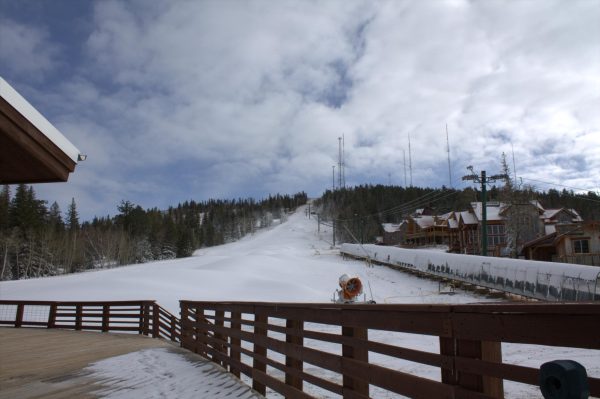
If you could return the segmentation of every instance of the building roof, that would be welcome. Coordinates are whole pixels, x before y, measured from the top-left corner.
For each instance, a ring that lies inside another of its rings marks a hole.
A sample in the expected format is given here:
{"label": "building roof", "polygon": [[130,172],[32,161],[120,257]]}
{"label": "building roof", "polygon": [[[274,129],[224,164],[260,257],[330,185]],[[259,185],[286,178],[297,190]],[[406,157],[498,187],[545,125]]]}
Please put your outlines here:
{"label": "building roof", "polygon": [[399,224],[387,223],[382,223],[382,226],[385,232],[389,233],[393,233],[399,231],[401,226],[404,222],[403,222]]}
{"label": "building roof", "polygon": [[582,222],[583,220],[579,214],[575,209],[561,208],[557,209],[546,209],[542,215],[542,218],[546,220],[550,220],[556,217],[559,213],[564,212],[570,214],[572,217],[572,222]]}
{"label": "building roof", "polygon": [[[505,207],[504,203],[492,202],[487,202],[486,205],[486,212],[487,210],[486,219],[488,221],[499,221],[504,219],[501,214]],[[471,205],[476,216],[477,220],[482,220],[482,202],[472,202]]]}
{"label": "building roof", "polygon": [[423,215],[418,217],[414,217],[413,219],[418,226],[422,229],[425,229],[434,226],[435,222],[434,217],[432,216],[427,215]]}
{"label": "building roof", "polygon": [[0,183],[4,184],[67,181],[69,174],[73,172],[81,152],[23,97],[0,76]]}
{"label": "building roof", "polygon": [[463,224],[478,224],[478,222],[474,214],[468,211],[461,211],[463,212],[459,212],[460,218],[459,220],[462,219]]}

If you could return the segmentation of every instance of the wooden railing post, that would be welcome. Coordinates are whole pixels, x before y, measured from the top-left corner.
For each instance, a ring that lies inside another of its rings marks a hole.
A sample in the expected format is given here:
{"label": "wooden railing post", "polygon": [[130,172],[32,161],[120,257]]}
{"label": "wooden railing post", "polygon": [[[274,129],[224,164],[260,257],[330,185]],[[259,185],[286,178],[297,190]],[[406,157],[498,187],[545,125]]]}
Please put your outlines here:
{"label": "wooden railing post", "polygon": [[84,307],[80,304],[77,304],[76,307],[76,312],[75,329],[77,330],[81,330],[82,328],[83,308]]}
{"label": "wooden railing post", "polygon": [[[267,351],[266,347],[261,345],[256,342],[256,339],[260,337],[267,337],[267,330],[266,325],[268,322],[268,316],[263,314],[257,314],[255,310],[255,319],[254,332],[255,340],[253,348],[254,355],[266,357]],[[252,388],[262,395],[266,395],[266,385],[253,378]],[[266,373],[266,364],[262,361],[254,357],[253,364],[253,369],[259,372]]]}
{"label": "wooden railing post", "polygon": [[140,305],[140,314],[141,330],[140,334],[147,335],[145,336],[149,335],[150,319],[150,315],[149,304],[146,302],[142,302]]}
{"label": "wooden railing post", "polygon": [[170,315],[170,337],[171,341],[175,342],[176,340],[176,326],[177,328],[176,322],[176,318],[174,315]]}
{"label": "wooden railing post", "polygon": [[159,305],[155,302],[154,301],[152,308],[152,334],[153,338],[158,338],[159,336],[160,331],[159,327],[160,327],[159,323],[160,323],[159,315],[160,309]]}
{"label": "wooden railing post", "polygon": [[452,337],[439,337],[440,353],[443,356],[447,356],[450,360],[442,364],[441,371],[441,382],[445,384],[452,385],[458,385],[458,378],[454,361],[454,357],[456,356],[456,340]]}
{"label": "wooden railing post", "polygon": [[[286,334],[286,343],[303,347],[303,329],[304,325],[303,321],[287,319],[286,322],[286,328],[291,329],[293,334]],[[301,391],[303,388],[303,381],[301,377],[286,372],[285,379],[285,383]],[[299,359],[286,355],[286,367],[302,372],[303,370],[303,361]]]}
{"label": "wooden railing post", "polygon": [[56,317],[57,309],[57,305],[56,303],[52,303],[50,306],[47,328],[54,328],[56,324]]}
{"label": "wooden railing post", "polygon": [[[236,337],[232,334],[230,338],[231,349],[230,350],[230,356],[232,360],[237,361],[241,361],[241,354],[240,352],[241,342],[240,338]],[[231,311],[231,322],[230,327],[233,333],[241,331],[241,312],[235,312]],[[240,376],[240,370],[233,365],[230,365],[230,372],[239,378]]]}
{"label": "wooden railing post", "polygon": [[[215,326],[224,327],[224,310],[215,310]],[[228,350],[226,345],[222,344],[216,344],[212,347],[217,351],[223,353],[226,357],[228,354]],[[216,340],[227,342],[228,338],[227,336],[219,332],[215,332],[214,336]],[[216,363],[227,369],[227,364],[221,361],[217,360]]]}
{"label": "wooden railing post", "polygon": [[[482,341],[462,339],[455,339],[455,356],[476,359],[498,363],[501,363],[502,356],[501,351],[501,342],[496,342]],[[454,383],[461,387],[471,391],[483,393],[491,397],[500,398],[504,397],[503,383],[502,379],[470,373],[462,372],[458,372]]]}
{"label": "wooden railing post", "polygon": [[15,321],[15,327],[21,327],[23,322],[24,308],[25,305],[23,303],[19,303],[18,305],[17,303],[17,309]]}
{"label": "wooden railing post", "polygon": [[102,318],[102,332],[108,332],[109,330],[110,309],[110,304],[105,304],[103,305]]}
{"label": "wooden railing post", "polygon": [[200,339],[200,335],[208,336],[206,332],[200,330],[198,327],[201,324],[205,324],[206,322],[204,314],[204,309],[197,304],[196,303],[195,314],[195,328],[194,326],[195,341],[196,343],[194,347],[194,352],[199,354],[205,357],[209,357],[204,348],[206,344]]}
{"label": "wooden railing post", "polygon": [[[367,381],[354,378],[344,374],[343,377],[343,398],[353,398],[355,393],[369,397],[369,385]],[[342,356],[345,358],[368,362],[368,350],[350,345],[342,345]],[[354,340],[368,340],[368,331],[366,328],[350,327],[342,326],[342,334],[344,337],[351,338]]]}
{"label": "wooden railing post", "polygon": [[181,347],[186,348],[184,349],[193,350],[190,348],[189,339],[193,337],[191,337],[191,332],[189,316],[189,306],[186,302],[180,301],[181,338]]}
{"label": "wooden railing post", "polygon": [[[483,341],[481,342],[482,350],[482,360],[497,363],[502,363],[502,355],[501,342]],[[504,398],[503,379],[487,376],[483,376],[483,393],[484,393],[495,398]]]}

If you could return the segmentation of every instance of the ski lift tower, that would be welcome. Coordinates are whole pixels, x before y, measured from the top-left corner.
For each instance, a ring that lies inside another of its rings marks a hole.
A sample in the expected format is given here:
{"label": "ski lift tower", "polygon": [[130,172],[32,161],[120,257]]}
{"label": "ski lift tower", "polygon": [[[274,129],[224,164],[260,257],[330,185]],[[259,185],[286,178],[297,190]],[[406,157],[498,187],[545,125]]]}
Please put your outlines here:
{"label": "ski lift tower", "polygon": [[492,183],[498,180],[507,180],[509,177],[505,174],[499,174],[491,176],[486,176],[486,171],[481,171],[480,175],[476,174],[473,169],[473,165],[466,168],[472,173],[462,177],[462,181],[470,180],[481,184],[482,198],[482,212],[481,235],[481,256],[487,256],[487,197],[486,199],[487,189],[486,187],[487,183]]}

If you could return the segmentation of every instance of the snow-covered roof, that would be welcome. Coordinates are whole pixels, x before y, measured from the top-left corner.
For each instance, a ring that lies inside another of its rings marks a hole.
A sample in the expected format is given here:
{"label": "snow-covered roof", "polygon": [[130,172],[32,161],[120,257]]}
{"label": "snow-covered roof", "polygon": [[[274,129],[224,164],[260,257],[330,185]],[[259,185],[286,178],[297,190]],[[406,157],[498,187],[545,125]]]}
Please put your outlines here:
{"label": "snow-covered roof", "polygon": [[579,214],[575,209],[560,208],[558,209],[546,209],[542,215],[541,217],[545,220],[550,220],[554,218],[561,212],[565,212],[569,213],[572,217],[572,222],[582,222],[583,220]]}
{"label": "snow-covered roof", "polygon": [[403,223],[398,224],[388,223],[382,223],[382,226],[385,232],[389,233],[393,233],[399,231],[400,227],[402,224]]}
{"label": "snow-covered roof", "polygon": [[[506,204],[495,202],[488,202],[486,205],[487,212],[486,217],[487,221],[499,221],[505,219],[500,215]],[[478,220],[482,220],[482,202],[472,202],[471,205],[473,209]]]}
{"label": "snow-covered roof", "polygon": [[432,216],[427,215],[423,215],[418,217],[413,218],[413,219],[418,226],[422,229],[423,229],[434,226],[435,222],[434,217]]}
{"label": "snow-covered roof", "polygon": [[541,216],[545,219],[551,219],[558,213],[564,209],[561,208],[559,209],[545,209],[543,215]]}
{"label": "snow-covered roof", "polygon": [[458,228],[458,221],[454,219],[450,218],[449,220],[448,218],[448,227],[452,229],[457,228]]}
{"label": "snow-covered roof", "polygon": [[540,211],[545,211],[544,208],[538,200],[531,200],[530,203],[534,206]]}
{"label": "snow-covered roof", "polygon": [[462,219],[464,225],[465,224],[478,224],[478,222],[474,214],[470,212],[466,211],[462,211],[461,213],[460,211],[460,219]]}
{"label": "snow-covered roof", "polygon": [[37,128],[43,134],[50,140],[72,160],[77,163],[80,152],[70,141],[42,115],[24,98],[0,76],[0,96],[7,102],[17,111]]}

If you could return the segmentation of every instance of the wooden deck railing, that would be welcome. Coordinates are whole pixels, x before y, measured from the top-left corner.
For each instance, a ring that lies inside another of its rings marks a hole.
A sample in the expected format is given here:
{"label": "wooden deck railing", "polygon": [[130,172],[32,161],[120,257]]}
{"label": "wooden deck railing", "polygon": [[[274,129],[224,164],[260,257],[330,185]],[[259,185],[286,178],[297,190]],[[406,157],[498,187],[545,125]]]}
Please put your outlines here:
{"label": "wooden deck railing", "polygon": [[[315,386],[347,398],[368,398],[372,389],[381,389],[414,398],[503,398],[503,381],[508,380],[538,386],[539,369],[503,362],[500,343],[510,343],[600,349],[600,303],[543,304],[407,305],[349,305],[181,301],[182,333],[182,346],[211,359],[236,375],[244,374],[252,380],[253,388],[264,395],[269,388],[289,398],[310,398],[305,385]],[[422,377],[390,367],[391,363],[377,360],[381,355],[439,368],[440,381]],[[408,333],[432,336],[436,345],[431,345],[434,352],[399,346],[401,340],[372,338],[381,336],[387,334]],[[592,396],[600,396],[600,379],[588,377]]]}
{"label": "wooden deck railing", "polygon": [[38,327],[80,330],[92,330],[106,332],[133,332],[158,338],[163,338],[180,343],[180,320],[153,301],[115,301],[111,302],[33,301],[0,300],[0,325],[6,325],[16,327]]}

